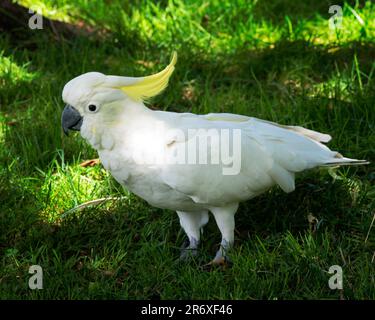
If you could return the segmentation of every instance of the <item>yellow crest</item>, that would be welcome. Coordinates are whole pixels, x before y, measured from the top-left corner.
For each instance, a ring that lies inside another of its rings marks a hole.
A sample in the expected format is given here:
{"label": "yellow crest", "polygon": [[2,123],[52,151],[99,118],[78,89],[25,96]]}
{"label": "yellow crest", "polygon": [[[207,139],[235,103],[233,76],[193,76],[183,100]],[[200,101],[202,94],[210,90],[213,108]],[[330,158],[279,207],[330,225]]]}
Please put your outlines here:
{"label": "yellow crest", "polygon": [[143,101],[157,95],[163,91],[167,87],[169,79],[172,74],[174,70],[174,67],[177,61],[177,54],[178,53],[174,52],[170,63],[165,69],[158,73],[145,77],[139,78],[139,81],[119,88],[125,92],[127,96],[136,101]]}

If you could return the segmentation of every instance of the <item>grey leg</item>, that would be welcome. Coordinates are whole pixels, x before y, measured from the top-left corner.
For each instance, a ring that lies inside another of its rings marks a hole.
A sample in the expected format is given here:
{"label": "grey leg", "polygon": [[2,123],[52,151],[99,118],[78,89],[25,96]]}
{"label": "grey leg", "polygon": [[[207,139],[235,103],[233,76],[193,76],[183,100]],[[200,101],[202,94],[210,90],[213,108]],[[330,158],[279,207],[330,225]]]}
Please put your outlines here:
{"label": "grey leg", "polygon": [[210,209],[214,216],[219,229],[222,235],[222,238],[220,248],[217,252],[211,264],[220,265],[224,264],[228,261],[227,254],[229,250],[233,245],[234,241],[234,237],[235,221],[234,216],[238,208],[238,203],[234,204],[228,205],[224,207],[216,207]]}
{"label": "grey leg", "polygon": [[200,234],[203,227],[208,221],[209,217],[208,216],[208,211],[204,210],[205,211],[193,212],[187,212],[177,211],[180,221],[181,225],[188,237],[188,242],[183,249],[182,247],[180,259],[185,260],[190,257],[197,255],[197,249],[200,242]]}

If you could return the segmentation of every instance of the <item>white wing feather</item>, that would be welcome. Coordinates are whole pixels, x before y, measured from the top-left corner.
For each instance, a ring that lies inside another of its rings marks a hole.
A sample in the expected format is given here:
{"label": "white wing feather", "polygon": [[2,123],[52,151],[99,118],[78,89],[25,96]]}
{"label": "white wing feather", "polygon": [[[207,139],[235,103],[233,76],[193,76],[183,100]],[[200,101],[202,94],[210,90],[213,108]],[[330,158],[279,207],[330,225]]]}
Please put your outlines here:
{"label": "white wing feather", "polygon": [[[270,122],[244,116],[228,114],[210,114],[202,116],[191,114],[158,113],[169,125],[169,127],[186,131],[190,129],[241,129],[242,134],[241,169],[239,175],[222,175],[223,164],[207,165],[202,164],[190,165],[170,165],[162,167],[160,174],[161,179],[172,188],[187,195],[197,203],[207,203],[215,206],[246,200],[262,193],[276,183],[286,192],[294,191],[294,173],[338,160],[338,153],[330,150],[318,141],[329,141],[330,136],[300,127],[283,126]],[[178,144],[187,144],[187,139],[166,142],[171,153],[173,153]]]}

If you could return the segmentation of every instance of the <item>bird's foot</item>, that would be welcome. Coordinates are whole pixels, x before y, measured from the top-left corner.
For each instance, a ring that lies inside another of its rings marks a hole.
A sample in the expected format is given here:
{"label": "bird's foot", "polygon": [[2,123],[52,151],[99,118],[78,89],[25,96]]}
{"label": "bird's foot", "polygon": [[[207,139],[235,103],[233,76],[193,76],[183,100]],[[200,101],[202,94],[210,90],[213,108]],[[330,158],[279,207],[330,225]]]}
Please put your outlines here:
{"label": "bird's foot", "polygon": [[191,238],[190,241],[188,240],[185,241],[182,246],[179,260],[182,261],[187,261],[194,257],[196,257],[198,254],[198,247],[199,241],[194,238]]}
{"label": "bird's foot", "polygon": [[185,248],[187,249],[183,249],[181,252],[179,260],[182,261],[187,261],[194,257],[196,257],[198,255],[198,251],[197,248],[193,249]]}
{"label": "bird's foot", "polygon": [[217,252],[214,258],[211,262],[206,265],[208,267],[213,267],[217,266],[222,267],[230,267],[232,264],[231,260],[228,258],[227,253],[229,249],[229,243],[227,243],[224,239],[224,243],[221,244],[220,248]]}
{"label": "bird's foot", "polygon": [[207,265],[210,266],[226,267],[230,267],[232,264],[232,262],[227,255],[223,254],[219,253],[221,254],[216,254],[215,258]]}
{"label": "bird's foot", "polygon": [[228,267],[230,267],[232,264],[231,260],[226,256],[221,256],[223,257],[216,257],[208,264],[211,266]]}

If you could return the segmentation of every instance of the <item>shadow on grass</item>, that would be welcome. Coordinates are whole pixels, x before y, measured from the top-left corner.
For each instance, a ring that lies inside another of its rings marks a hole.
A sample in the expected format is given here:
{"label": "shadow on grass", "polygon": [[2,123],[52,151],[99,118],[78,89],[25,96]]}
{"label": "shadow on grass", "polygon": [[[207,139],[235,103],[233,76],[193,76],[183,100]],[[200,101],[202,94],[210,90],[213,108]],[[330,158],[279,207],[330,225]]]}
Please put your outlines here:
{"label": "shadow on grass", "polygon": [[[300,74],[310,78],[318,83],[331,78],[332,75],[349,67],[356,55],[362,72],[366,73],[370,73],[375,57],[375,44],[372,42],[353,42],[349,43],[344,46],[337,46],[329,47],[300,40],[293,41],[285,40],[281,40],[270,47],[263,49],[248,50],[239,48],[235,54],[220,54],[213,60],[209,60],[204,57],[200,57],[191,61],[191,72],[200,75],[214,75],[222,85],[226,83],[229,85],[236,81],[241,81],[255,83],[254,76],[260,81],[267,81],[272,77],[277,78],[283,75],[288,75],[292,71],[299,69]],[[184,56],[184,60],[188,60],[188,56]]]}
{"label": "shadow on grass", "polygon": [[254,15],[257,20],[265,19],[266,20],[276,24],[285,24],[285,17],[287,16],[294,22],[301,20],[313,20],[317,14],[327,19],[327,20],[333,15],[328,12],[330,6],[337,5],[344,7],[345,2],[353,7],[357,4],[361,9],[365,4],[366,0],[356,1],[357,0],[341,1],[328,0],[318,1],[310,0],[298,2],[293,2],[293,4],[288,0],[276,0],[271,2],[266,0],[261,0],[256,2],[254,9]]}
{"label": "shadow on grass", "polygon": [[344,225],[351,217],[342,217],[350,206],[352,202],[352,196],[347,186],[341,183],[336,182],[326,173],[313,170],[314,171],[301,174],[297,180],[296,190],[289,194],[284,193],[278,188],[274,188],[268,193],[262,195],[243,204],[240,212],[237,218],[240,225],[239,236],[246,238],[246,234],[250,235],[258,235],[265,238],[276,233],[284,233],[289,230],[296,235],[304,231],[308,231],[311,227],[308,221],[308,215],[311,214],[323,222],[319,226],[333,231],[332,228],[340,225],[340,219],[343,218]]}

